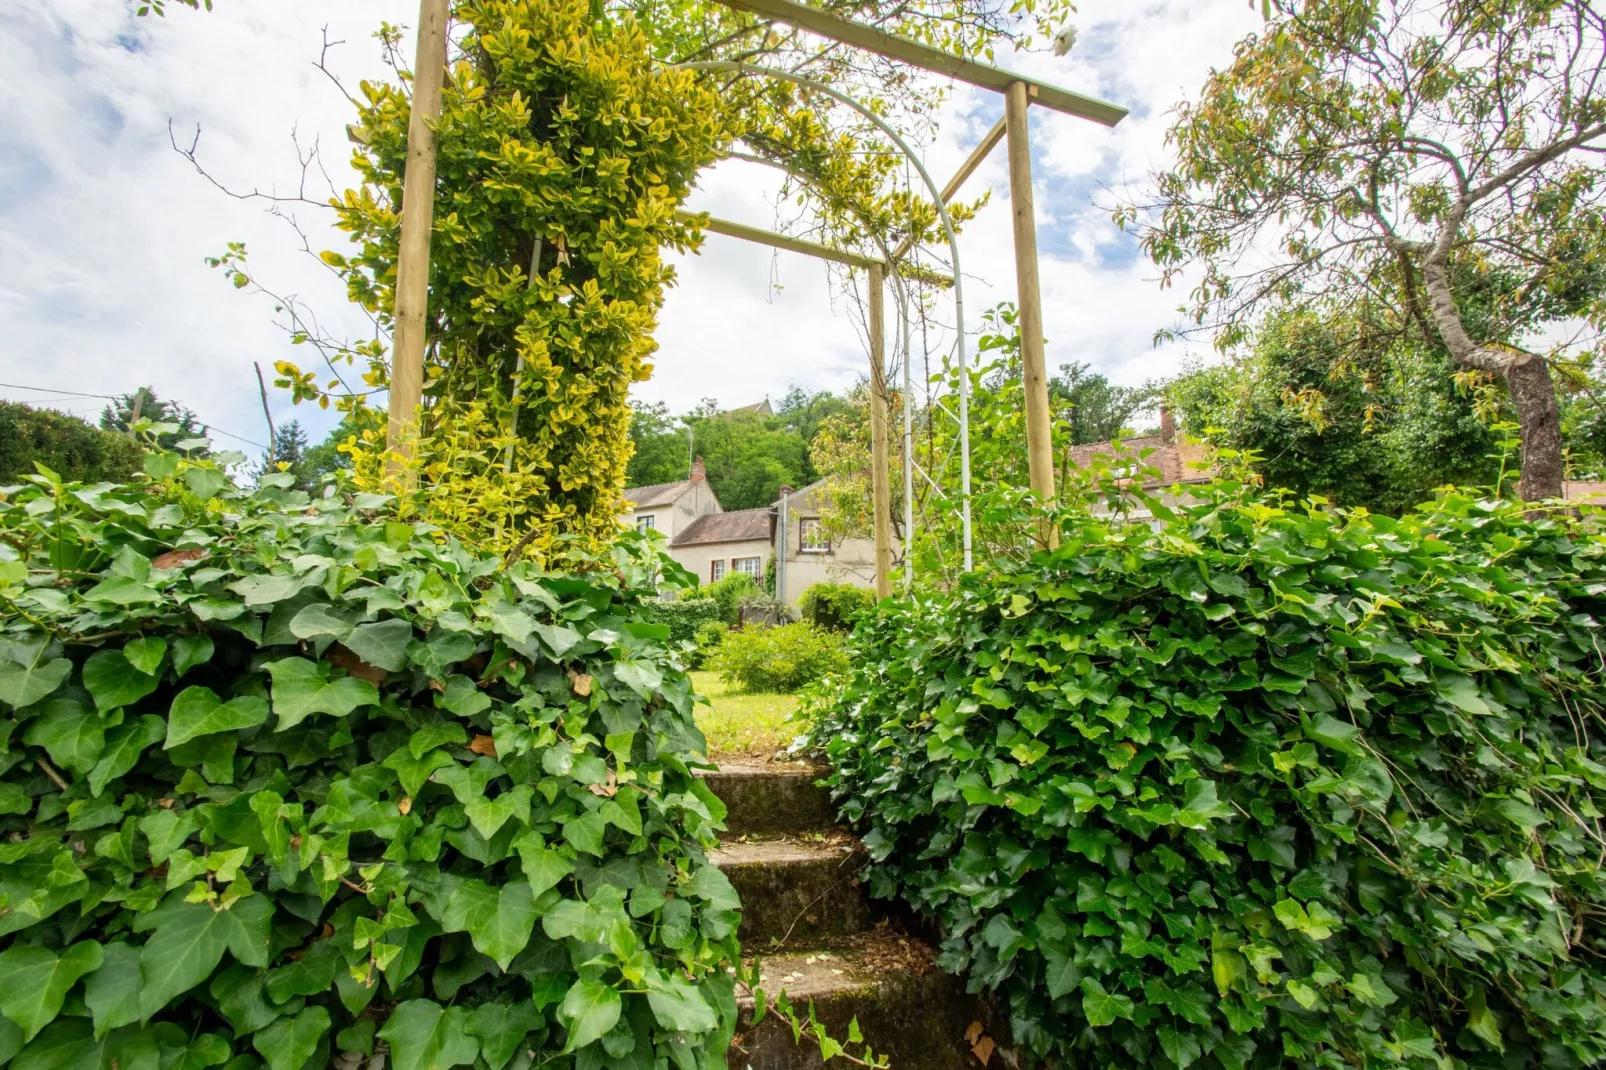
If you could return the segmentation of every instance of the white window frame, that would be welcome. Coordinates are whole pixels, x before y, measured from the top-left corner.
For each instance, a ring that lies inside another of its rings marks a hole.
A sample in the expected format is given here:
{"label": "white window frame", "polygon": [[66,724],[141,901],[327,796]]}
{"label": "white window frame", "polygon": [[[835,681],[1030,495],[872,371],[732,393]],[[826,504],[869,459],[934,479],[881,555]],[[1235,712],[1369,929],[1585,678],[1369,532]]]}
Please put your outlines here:
{"label": "white window frame", "polygon": [[638,533],[643,533],[649,530],[656,531],[656,515],[650,513],[635,516],[635,526]]}
{"label": "white window frame", "polygon": [[761,555],[735,558],[731,558],[730,571],[746,573],[756,581],[761,581],[763,576],[763,558]]}
{"label": "white window frame", "polygon": [[710,564],[710,582],[717,582],[729,573],[729,563],[727,559],[713,559]]}
{"label": "white window frame", "polygon": [[800,553],[811,554],[827,554],[831,552],[829,536],[823,536],[823,543],[818,542],[814,545],[810,545],[809,532],[811,528],[816,531],[821,531],[821,520],[817,517],[800,517],[799,522],[799,534],[798,545]]}

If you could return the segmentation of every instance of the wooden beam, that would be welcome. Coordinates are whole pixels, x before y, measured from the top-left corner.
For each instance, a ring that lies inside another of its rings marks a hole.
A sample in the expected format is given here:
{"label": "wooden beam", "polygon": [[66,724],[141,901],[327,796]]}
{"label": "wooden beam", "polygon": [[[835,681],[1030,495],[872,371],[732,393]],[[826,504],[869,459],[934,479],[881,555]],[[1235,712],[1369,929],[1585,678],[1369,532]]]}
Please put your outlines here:
{"label": "wooden beam", "polygon": [[868,287],[868,328],[870,347],[871,375],[870,379],[872,499],[875,564],[875,591],[878,599],[890,597],[892,592],[890,572],[892,554],[891,529],[890,474],[888,464],[888,441],[890,432],[884,362],[885,342],[884,304],[885,266],[879,263],[869,268]]}
{"label": "wooden beam", "polygon": [[943,203],[948,203],[988,156],[1006,134],[1007,118],[1001,118],[987,133],[980,142],[945,185],[941,192]]}
{"label": "wooden beam", "polygon": [[812,33],[968,83],[1002,92],[1013,82],[1024,82],[1034,103],[1112,127],[1127,116],[1127,109],[993,66],[968,59],[788,0],[719,0],[726,6],[789,24]]}
{"label": "wooden beam", "polygon": [[[697,224],[708,231],[780,249],[861,268],[886,267],[885,261],[846,250],[791,237],[774,232],[723,219],[682,210],[676,214],[683,221]],[[952,277],[913,265],[902,265],[899,270],[899,275],[944,287],[952,287]]]}
{"label": "wooden beam", "polygon": [[[1051,433],[1051,416],[1047,388],[1037,244],[1036,240],[1028,122],[1027,84],[1018,82],[1009,87],[1006,98],[1009,173],[1018,300],[1018,328],[1020,332],[1030,486],[1043,505],[1049,504],[1055,496]],[[1055,530],[1046,527],[1039,535],[1040,544],[1051,547],[1057,542]]]}
{"label": "wooden beam", "polygon": [[447,54],[448,0],[421,0],[411,111],[406,148],[402,213],[393,312],[394,329],[387,434],[387,474],[409,486],[417,480],[410,463],[417,436],[423,377],[431,236],[436,178],[436,134],[433,126],[439,117]]}

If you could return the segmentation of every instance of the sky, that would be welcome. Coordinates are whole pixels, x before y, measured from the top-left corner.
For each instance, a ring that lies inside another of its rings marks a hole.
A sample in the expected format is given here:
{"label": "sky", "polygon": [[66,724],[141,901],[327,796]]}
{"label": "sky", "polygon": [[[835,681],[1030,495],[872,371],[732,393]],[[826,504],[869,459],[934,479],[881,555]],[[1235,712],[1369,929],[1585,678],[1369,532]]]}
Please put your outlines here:
{"label": "sky", "polygon": [[[296,148],[316,146],[336,187],[349,186],[348,102],[316,62],[321,56],[347,86],[386,74],[371,34],[381,21],[416,22],[413,0],[218,0],[211,15],[171,5],[168,18],[137,18],[121,0],[32,0],[0,9],[0,236],[0,398],[41,403],[93,419],[108,396],[146,385],[189,406],[227,442],[253,454],[268,437],[253,363],[269,376],[268,402],[277,423],[296,417],[318,438],[336,419],[271,388],[272,362],[289,358],[311,368],[310,354],[275,327],[272,299],[235,290],[205,259],[244,241],[253,277],[314,309],[330,333],[361,338],[366,320],[346,303],[340,282],[302,248],[302,238],[260,200],[237,199],[215,187],[172,147],[193,143],[209,172],[234,191],[295,192],[302,178]],[[1130,108],[1131,115],[1113,130],[1039,108],[1032,109],[1033,170],[1048,366],[1083,361],[1119,383],[1137,384],[1213,356],[1207,339],[1153,344],[1156,330],[1176,326],[1184,290],[1161,290],[1135,242],[1111,223],[1109,205],[1168,160],[1164,137],[1170,110],[1231,59],[1232,44],[1259,25],[1259,4],[1241,0],[1082,0],[1071,54],[1000,56],[999,64]],[[728,408],[780,396],[793,384],[813,390],[848,388],[868,370],[862,321],[847,278],[816,260],[709,234],[700,254],[670,257],[679,277],[660,317],[655,375],[635,393],[681,412],[710,397]],[[991,201],[959,237],[969,333],[974,334],[982,310],[1016,296],[1005,155],[1001,145],[961,191],[968,200],[991,190]],[[776,172],[728,160],[705,171],[688,207],[764,228],[778,225]],[[920,150],[935,181],[944,182],[1003,111],[1001,95],[956,85]],[[316,250],[342,244],[327,211],[304,205],[287,207]]]}

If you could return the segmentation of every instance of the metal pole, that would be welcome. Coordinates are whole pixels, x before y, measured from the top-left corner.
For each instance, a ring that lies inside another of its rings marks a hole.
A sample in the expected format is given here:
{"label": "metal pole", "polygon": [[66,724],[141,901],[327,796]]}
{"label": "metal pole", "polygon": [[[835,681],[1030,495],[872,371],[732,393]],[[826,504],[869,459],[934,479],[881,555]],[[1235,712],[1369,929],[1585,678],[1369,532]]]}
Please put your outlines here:
{"label": "metal pole", "polygon": [[783,493],[779,501],[776,546],[776,588],[775,595],[777,603],[784,608],[786,601],[787,534],[789,519],[789,494]]}
{"label": "metal pole", "polygon": [[[1052,458],[1051,422],[1043,341],[1043,329],[1028,126],[1029,103],[1026,83],[1014,82],[1006,90],[1006,128],[1018,298],[1018,327],[1020,332],[1030,486],[1044,507],[1052,503],[1056,489]],[[1054,527],[1045,523],[1039,533],[1039,543],[1047,547],[1058,543]]]}
{"label": "metal pole", "polygon": [[891,597],[891,511],[888,460],[889,417],[886,400],[884,306],[885,270],[880,264],[871,264],[868,273],[868,326],[871,370],[870,387],[872,494],[875,557],[875,588],[878,599]]}
{"label": "metal pole", "polygon": [[674,65],[671,69],[718,70],[771,77],[807,87],[824,94],[853,109],[888,137],[909,159],[928,188],[943,225],[950,252],[953,273],[957,338],[956,357],[959,374],[959,408],[961,467],[961,505],[963,569],[969,572],[973,566],[971,502],[971,476],[968,419],[968,369],[966,357],[962,274],[956,232],[950,215],[941,197],[941,191],[912,147],[883,119],[861,103],[825,84],[810,78],[785,71],[731,61],[698,61]]}
{"label": "metal pole", "polygon": [[422,390],[429,275],[430,246],[436,178],[436,135],[433,128],[439,117],[447,53],[448,0],[421,0],[405,169],[401,228],[393,313],[394,325],[387,442],[387,474],[410,486],[417,480],[411,464],[417,436]]}

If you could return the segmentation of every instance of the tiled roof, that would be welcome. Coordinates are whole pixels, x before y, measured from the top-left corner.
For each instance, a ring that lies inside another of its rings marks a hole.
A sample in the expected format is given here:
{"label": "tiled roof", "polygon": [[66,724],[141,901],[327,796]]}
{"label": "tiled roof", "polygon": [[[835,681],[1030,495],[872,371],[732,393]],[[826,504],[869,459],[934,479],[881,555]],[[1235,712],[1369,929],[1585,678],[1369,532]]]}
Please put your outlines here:
{"label": "tiled roof", "polygon": [[634,508],[644,508],[669,504],[679,498],[691,485],[691,480],[625,489],[624,496],[627,502]]}
{"label": "tiled roof", "polygon": [[1189,466],[1205,458],[1205,447],[1194,444],[1167,444],[1160,435],[1136,437],[1122,441],[1119,452],[1109,441],[1071,447],[1070,454],[1071,462],[1078,467],[1089,467],[1097,456],[1106,457],[1107,463],[1136,464],[1159,471],[1159,477],[1147,474],[1143,486],[1148,489],[1179,483],[1204,482],[1214,477],[1213,471]]}
{"label": "tiled roof", "polygon": [[768,542],[770,538],[770,511],[766,506],[752,509],[706,514],[697,518],[673,538],[671,545],[676,547],[699,544],[756,541]]}

